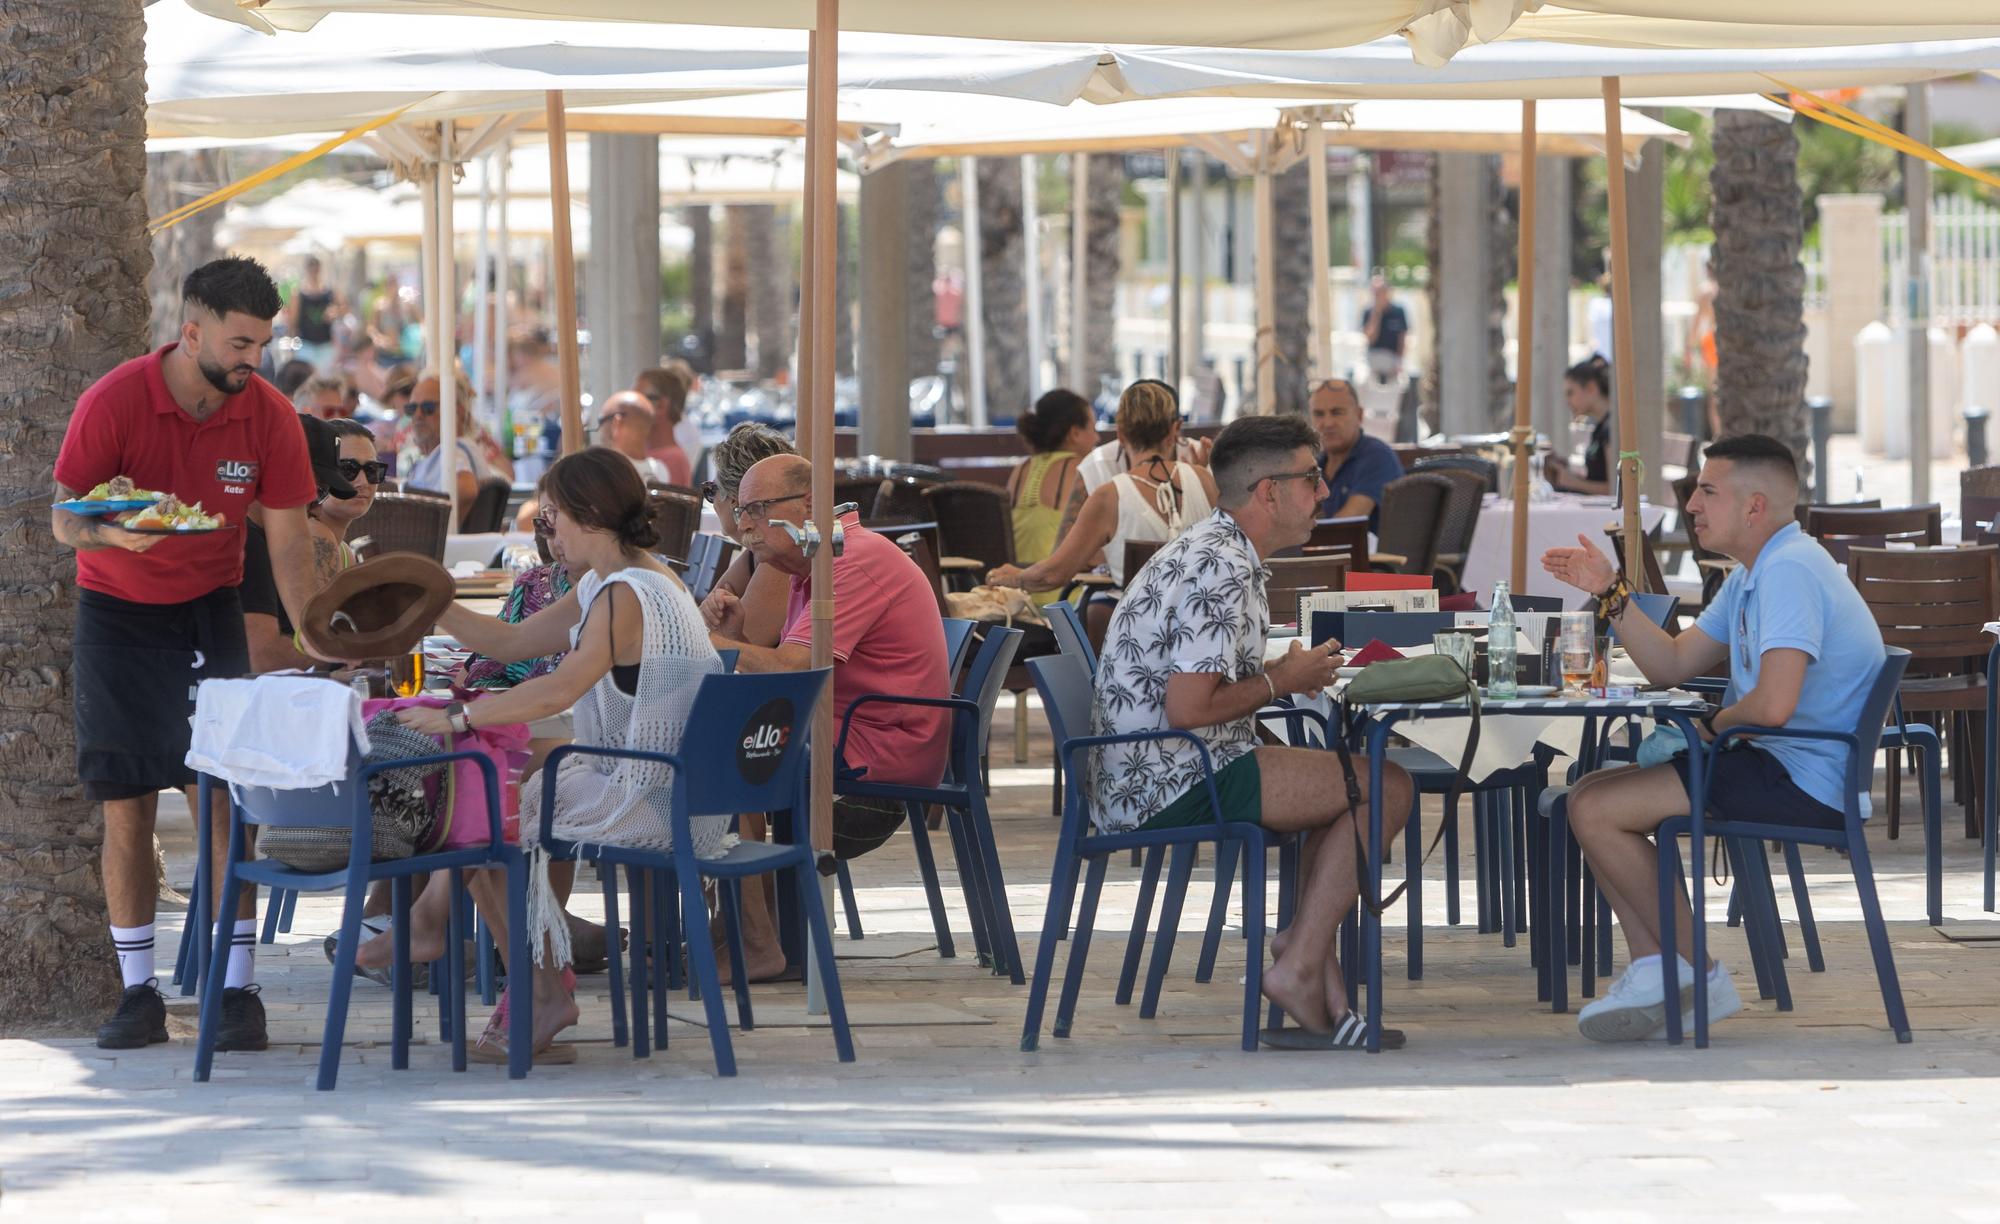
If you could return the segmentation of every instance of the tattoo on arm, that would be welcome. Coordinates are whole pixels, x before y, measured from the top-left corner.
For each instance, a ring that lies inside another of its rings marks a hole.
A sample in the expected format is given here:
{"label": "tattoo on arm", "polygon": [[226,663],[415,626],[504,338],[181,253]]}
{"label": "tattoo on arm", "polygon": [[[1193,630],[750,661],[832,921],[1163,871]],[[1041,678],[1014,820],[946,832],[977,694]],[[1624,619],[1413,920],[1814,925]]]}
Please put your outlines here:
{"label": "tattoo on arm", "polygon": [[316,534],[312,537],[314,569],[319,581],[318,585],[322,587],[340,571],[340,550],[331,540]]}
{"label": "tattoo on arm", "polygon": [[[110,546],[102,537],[103,520],[75,514],[66,511],[52,509],[52,531],[57,540],[79,552],[97,550]],[[54,487],[54,500],[59,501],[76,499],[80,494],[57,483]]]}

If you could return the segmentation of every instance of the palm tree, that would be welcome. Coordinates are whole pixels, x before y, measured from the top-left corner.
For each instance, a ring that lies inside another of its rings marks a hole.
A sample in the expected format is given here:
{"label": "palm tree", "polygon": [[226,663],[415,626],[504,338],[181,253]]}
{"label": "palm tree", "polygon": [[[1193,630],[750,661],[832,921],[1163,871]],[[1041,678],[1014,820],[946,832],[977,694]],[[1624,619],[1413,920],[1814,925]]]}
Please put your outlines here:
{"label": "palm tree", "polygon": [[1303,161],[1273,178],[1272,193],[1275,296],[1275,412],[1306,412],[1311,280],[1311,208],[1308,164]]}
{"label": "palm tree", "polygon": [[1086,385],[1074,389],[1088,398],[1095,398],[1098,377],[1108,375],[1123,383],[1115,347],[1117,291],[1121,269],[1120,242],[1121,210],[1126,178],[1122,154],[1091,154],[1088,173],[1087,230],[1087,316],[1085,322]]}
{"label": "palm tree", "polygon": [[907,279],[907,348],[910,379],[936,375],[940,360],[940,346],[936,331],[936,301],[934,283],[937,275],[935,249],[942,214],[942,193],[937,161],[920,161],[904,179],[909,193],[907,217],[909,228],[905,270]]}
{"label": "palm tree", "polygon": [[1713,127],[1712,222],[1715,238],[1711,263],[1718,287],[1715,302],[1718,365],[1714,395],[1723,436],[1758,432],[1784,441],[1803,462],[1810,454],[1804,398],[1808,367],[1803,316],[1804,271],[1800,259],[1803,234],[1802,198],[1798,183],[1798,139],[1791,125],[1752,111],[1717,110]]}
{"label": "palm tree", "polygon": [[102,948],[106,921],[98,865],[103,826],[75,780],[69,671],[75,589],[73,556],[53,542],[48,523],[49,478],[75,398],[99,376],[147,347],[149,248],[145,230],[144,25],[140,0],[0,0],[0,28],[7,32],[7,69],[0,82],[0,210],[14,222],[0,227],[0,283],[34,288],[0,313],[0,402],[6,403],[6,443],[0,454],[0,533],[7,540],[0,603],[0,664],[8,696],[0,705],[0,1034],[100,1016],[118,989],[111,957],[78,952]]}
{"label": "palm tree", "polygon": [[725,224],[720,301],[716,326],[714,361],[717,370],[743,370],[748,364],[749,241],[750,213],[755,206],[730,205],[725,208]]}
{"label": "palm tree", "polygon": [[785,226],[774,205],[765,204],[746,207],[750,329],[756,338],[754,370],[760,379],[769,379],[788,366],[792,355],[791,323],[793,264],[785,240]]}
{"label": "palm tree", "polygon": [[714,234],[710,205],[687,206],[683,211],[683,219],[691,234],[688,289],[690,300],[690,334],[696,341],[703,373],[712,372],[716,341],[714,265]]}
{"label": "palm tree", "polygon": [[988,157],[977,161],[981,274],[982,278],[986,398],[992,415],[1016,415],[1030,403],[1027,340],[1021,164],[1018,157]]}

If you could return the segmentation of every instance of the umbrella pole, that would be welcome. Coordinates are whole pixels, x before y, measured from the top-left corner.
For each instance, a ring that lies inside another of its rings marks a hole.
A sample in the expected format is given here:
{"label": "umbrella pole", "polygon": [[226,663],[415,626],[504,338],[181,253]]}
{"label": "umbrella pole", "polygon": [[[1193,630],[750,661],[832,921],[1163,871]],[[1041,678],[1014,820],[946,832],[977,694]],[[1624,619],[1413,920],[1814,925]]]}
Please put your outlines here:
{"label": "umbrella pole", "polygon": [[1269,415],[1276,411],[1276,374],[1277,358],[1275,329],[1276,303],[1274,250],[1275,236],[1271,163],[1274,153],[1272,137],[1269,133],[1259,133],[1253,200],[1255,245],[1256,325],[1256,414]]}
{"label": "umbrella pole", "polygon": [[502,446],[511,456],[514,452],[515,438],[512,433],[513,422],[509,410],[508,350],[511,328],[509,297],[512,280],[512,267],[508,212],[510,205],[508,179],[511,157],[511,137],[503,141],[497,155],[496,214],[497,276],[494,287],[497,297],[491,342],[495,350],[492,356],[492,381],[496,418],[509,425],[508,436],[501,438]]}
{"label": "umbrella pole", "polygon": [[1638,452],[1633,334],[1632,329],[1628,225],[1620,84],[1617,77],[1602,78],[1610,219],[1613,304],[1614,369],[1616,392],[1619,494],[1623,511],[1624,571],[1633,591],[1646,590],[1640,530]]}
{"label": "umbrella pole", "polygon": [[965,277],[962,328],[965,350],[964,364],[967,371],[967,423],[975,428],[985,428],[988,422],[982,253],[983,241],[976,157],[960,157],[961,215],[961,243],[965,265]]}
{"label": "umbrella pole", "polygon": [[548,136],[555,286],[556,330],[558,349],[562,450],[565,455],[583,449],[574,247],[571,226],[565,103],[562,90],[546,91],[546,127]]}
{"label": "umbrella pole", "polygon": [[1310,254],[1312,262],[1311,321],[1313,336],[1310,354],[1313,366],[1312,382],[1334,377],[1331,329],[1331,300],[1329,280],[1330,246],[1328,209],[1326,137],[1323,121],[1314,117],[1305,131],[1309,162],[1309,199],[1311,211]]}
{"label": "umbrella pole", "polygon": [[440,294],[436,279],[438,238],[436,196],[437,182],[435,174],[428,171],[418,174],[421,215],[420,257],[420,288],[423,300],[423,330],[424,342],[423,365],[431,370],[441,370],[441,338],[438,308]]}
{"label": "umbrella pole", "polygon": [[1513,497],[1514,503],[1511,578],[1514,592],[1526,591],[1528,566],[1529,460],[1534,443],[1532,420],[1535,287],[1534,241],[1537,185],[1536,102],[1531,99],[1522,101],[1519,188],[1520,201],[1518,231],[1517,355],[1515,395],[1515,420],[1511,438],[1513,453]]}
{"label": "umbrella pole", "polygon": [[456,530],[461,522],[456,461],[458,450],[458,389],[456,351],[457,292],[456,288],[452,143],[455,123],[448,119],[439,125],[438,156],[435,168],[436,188],[434,197],[437,211],[436,257],[437,313],[439,342],[437,368],[440,381],[439,406],[440,427],[439,474],[442,489],[451,503],[450,527]]}
{"label": "umbrella pole", "polygon": [[[812,515],[824,543],[812,560],[812,665],[831,669],[834,614],[832,563],[833,412],[835,279],[834,211],[839,9],[838,0],[818,0],[810,57],[808,92],[813,106],[807,180],[813,187],[814,245],[808,292],[801,293],[813,339],[812,352],[811,404],[801,406],[800,418],[811,417],[810,458],[813,468]],[[812,838],[817,850],[831,851],[833,709],[831,684],[823,692],[815,712],[811,760]]]}

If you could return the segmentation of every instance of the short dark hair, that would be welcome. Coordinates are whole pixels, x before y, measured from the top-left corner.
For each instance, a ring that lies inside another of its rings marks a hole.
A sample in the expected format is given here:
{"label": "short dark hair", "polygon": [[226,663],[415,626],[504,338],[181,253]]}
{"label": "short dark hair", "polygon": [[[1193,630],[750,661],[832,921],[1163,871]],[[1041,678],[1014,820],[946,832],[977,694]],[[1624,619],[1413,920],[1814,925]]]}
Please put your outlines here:
{"label": "short dark hair", "polygon": [[335,418],[324,421],[336,438],[353,437],[366,439],[374,444],[375,440],[373,432],[362,422],[349,418]]}
{"label": "short dark hair", "polygon": [[248,257],[227,257],[199,266],[185,278],[182,288],[183,303],[198,305],[219,318],[233,312],[242,313],[267,322],[274,319],[281,309],[281,300],[277,287],[262,264]]}
{"label": "short dark hair", "polygon": [[1269,475],[1298,448],[1317,450],[1318,433],[1303,415],[1289,414],[1240,417],[1219,431],[1210,454],[1210,469],[1218,489],[1219,504],[1227,508],[1242,505],[1256,482]]}
{"label": "short dark hair", "polygon": [[1047,392],[1037,399],[1034,405],[1017,419],[1016,427],[1036,453],[1052,451],[1079,425],[1094,426],[1094,416],[1089,403],[1079,394],[1066,388],[1057,388]]}
{"label": "short dark hair", "polygon": [[1735,464],[1775,474],[1782,473],[1797,488],[1799,481],[1798,465],[1792,451],[1778,439],[1763,434],[1742,434],[1719,440],[1706,448],[1705,458],[1728,460]]}
{"label": "short dark hair", "polygon": [[1610,397],[1611,364],[1601,355],[1595,354],[1565,371],[1565,378],[1581,387],[1594,386],[1601,396]]}
{"label": "short dark hair", "polygon": [[546,472],[542,488],[561,513],[586,527],[610,532],[630,551],[647,551],[660,543],[644,483],[629,457],[604,447],[590,447],[559,458]]}

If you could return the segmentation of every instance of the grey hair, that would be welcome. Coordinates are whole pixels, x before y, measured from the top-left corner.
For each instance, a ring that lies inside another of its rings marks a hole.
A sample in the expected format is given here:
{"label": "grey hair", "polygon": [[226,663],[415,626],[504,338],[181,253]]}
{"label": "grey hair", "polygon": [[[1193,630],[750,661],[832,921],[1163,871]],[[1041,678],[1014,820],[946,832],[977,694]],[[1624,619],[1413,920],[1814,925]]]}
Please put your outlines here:
{"label": "grey hair", "polygon": [[711,452],[712,469],[719,491],[734,499],[746,472],[758,462],[773,455],[796,454],[795,448],[783,434],[768,426],[752,422],[746,422],[736,426]]}
{"label": "grey hair", "polygon": [[1318,449],[1318,434],[1302,415],[1286,415],[1241,417],[1227,425],[1216,437],[1210,456],[1210,469],[1218,489],[1218,504],[1229,509],[1243,505],[1257,481],[1280,470],[1298,448]]}

